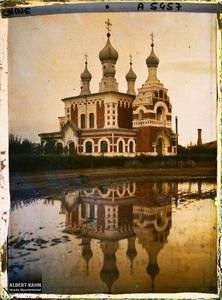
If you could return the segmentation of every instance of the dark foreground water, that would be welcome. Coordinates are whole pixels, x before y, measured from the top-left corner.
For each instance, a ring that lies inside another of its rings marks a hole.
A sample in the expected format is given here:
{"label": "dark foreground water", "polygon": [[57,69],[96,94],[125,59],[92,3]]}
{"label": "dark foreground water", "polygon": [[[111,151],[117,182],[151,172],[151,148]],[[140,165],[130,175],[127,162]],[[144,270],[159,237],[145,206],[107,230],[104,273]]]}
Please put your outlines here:
{"label": "dark foreground water", "polygon": [[213,200],[215,196],[216,183],[203,181],[178,183],[174,182],[150,182],[146,180],[117,182],[107,185],[99,185],[89,188],[77,188],[64,191],[52,196],[26,199],[12,200],[11,225],[9,239],[9,265],[8,269],[10,281],[42,280],[43,293],[83,294],[88,293],[135,293],[216,292],[216,208]]}

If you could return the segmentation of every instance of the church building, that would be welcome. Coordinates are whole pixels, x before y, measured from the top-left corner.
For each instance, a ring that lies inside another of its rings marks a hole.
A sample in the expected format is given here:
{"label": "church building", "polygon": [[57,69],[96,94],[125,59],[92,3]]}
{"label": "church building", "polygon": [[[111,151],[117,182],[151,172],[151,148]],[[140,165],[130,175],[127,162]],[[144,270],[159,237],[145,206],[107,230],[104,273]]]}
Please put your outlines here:
{"label": "church building", "polygon": [[146,60],[148,72],[147,78],[142,87],[135,91],[135,82],[137,77],[132,66],[132,57],[130,57],[130,62],[129,71],[125,76],[127,83],[127,92],[119,92],[118,83],[115,77],[116,69],[116,64],[118,60],[118,53],[111,44],[110,21],[106,22],[107,28],[107,41],[105,46],[99,53],[99,57],[102,67],[102,78],[99,84],[99,91],[95,93],[91,93],[90,88],[90,83],[92,76],[88,68],[87,56],[85,62],[85,68],[81,76],[82,85],[80,95],[63,98],[65,112],[63,117],[59,117],[60,131],[48,133],[43,133],[39,134],[42,145],[53,140],[62,151],[84,155],[103,156],[117,156],[156,155],[175,155],[177,152],[177,136],[172,130],[172,108],[167,90],[157,77],[157,69],[159,64],[159,60],[154,51],[153,33],[152,36],[151,51]]}

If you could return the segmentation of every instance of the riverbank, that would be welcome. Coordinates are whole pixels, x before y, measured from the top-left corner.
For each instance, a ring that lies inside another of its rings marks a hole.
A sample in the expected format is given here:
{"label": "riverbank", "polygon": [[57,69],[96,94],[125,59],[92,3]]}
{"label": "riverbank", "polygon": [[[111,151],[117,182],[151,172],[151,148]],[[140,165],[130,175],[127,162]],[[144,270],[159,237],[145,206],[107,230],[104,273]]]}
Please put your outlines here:
{"label": "riverbank", "polygon": [[10,174],[10,185],[11,195],[26,193],[30,192],[38,194],[39,191],[46,190],[50,193],[60,190],[62,188],[70,189],[71,188],[88,187],[94,185],[104,185],[118,182],[139,180],[154,181],[179,181],[211,179],[216,181],[216,167],[204,167],[202,168],[176,168],[168,169],[158,168],[154,169],[146,168],[138,168],[130,169],[122,168],[80,169],[76,170],[56,171],[40,172],[30,173],[18,172]]}

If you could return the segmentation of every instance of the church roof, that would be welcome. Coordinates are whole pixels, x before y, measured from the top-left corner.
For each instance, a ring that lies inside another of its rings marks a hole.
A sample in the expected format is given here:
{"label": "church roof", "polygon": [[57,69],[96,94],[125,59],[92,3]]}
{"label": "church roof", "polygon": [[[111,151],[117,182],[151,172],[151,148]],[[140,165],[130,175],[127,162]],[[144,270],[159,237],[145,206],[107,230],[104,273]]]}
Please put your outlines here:
{"label": "church roof", "polygon": [[[94,96],[96,96],[106,94],[114,94],[122,96],[126,96],[130,98],[135,98],[135,95],[130,94],[126,93],[124,93],[116,91],[104,91],[106,92],[101,92],[93,93],[89,95],[87,95],[87,99],[92,98]],[[78,99],[83,98],[85,99],[86,98],[85,94],[84,96],[80,95],[76,96],[74,96],[61,99],[62,101]]]}
{"label": "church roof", "polygon": [[68,120],[64,126],[62,130],[63,133],[64,129],[65,131],[67,127],[71,127],[74,131],[79,132],[79,129],[73,121],[69,120]]}

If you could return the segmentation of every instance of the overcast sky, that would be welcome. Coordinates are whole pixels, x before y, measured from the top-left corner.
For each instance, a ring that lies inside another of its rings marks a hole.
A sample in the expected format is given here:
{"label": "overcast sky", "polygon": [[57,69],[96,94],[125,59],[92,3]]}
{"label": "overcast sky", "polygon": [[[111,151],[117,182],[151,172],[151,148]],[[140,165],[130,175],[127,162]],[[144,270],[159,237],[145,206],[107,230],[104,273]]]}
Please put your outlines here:
{"label": "overcast sky", "polygon": [[136,89],[140,88],[147,78],[147,67],[145,61],[150,52],[150,34],[154,32],[154,50],[160,61],[158,69],[158,77],[167,89],[172,104],[173,124],[174,129],[174,117],[178,115],[179,127],[179,143],[186,146],[191,141],[196,144],[197,138],[197,128],[202,128],[202,136],[203,142],[215,141],[216,123],[216,44],[215,40],[216,30],[216,21],[214,15],[197,13],[141,13],[87,13],[64,15],[41,16],[9,19],[9,106],[10,132],[36,142],[39,142],[38,133],[55,131],[59,129],[58,117],[64,114],[62,98],[79,95],[80,91],[80,75],[84,68],[84,54],[88,53],[88,67],[92,75],[91,86],[91,92],[98,92],[100,82],[102,75],[101,63],[98,57],[99,52],[106,44],[106,34],[105,21],[109,18],[112,24],[111,39],[112,46],[119,52],[119,58],[116,65],[116,77],[119,84],[119,92],[126,92],[127,87],[125,77],[129,67],[129,54],[133,55],[133,68],[137,76]]}

